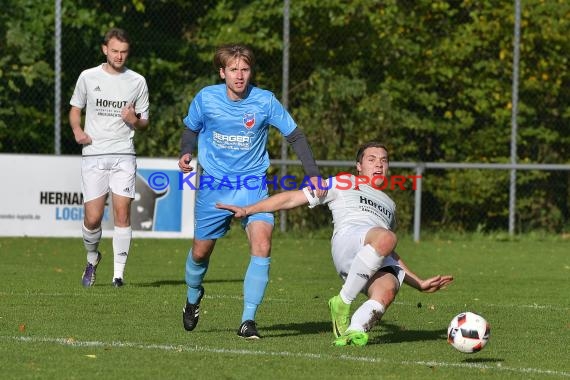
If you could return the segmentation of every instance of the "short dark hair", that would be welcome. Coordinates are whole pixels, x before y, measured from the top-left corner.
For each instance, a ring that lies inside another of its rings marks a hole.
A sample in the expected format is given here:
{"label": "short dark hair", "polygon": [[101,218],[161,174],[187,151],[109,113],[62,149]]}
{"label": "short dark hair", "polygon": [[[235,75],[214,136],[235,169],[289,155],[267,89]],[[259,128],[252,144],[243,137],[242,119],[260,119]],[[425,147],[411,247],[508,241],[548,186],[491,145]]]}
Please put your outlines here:
{"label": "short dark hair", "polygon": [[388,155],[388,150],[386,146],[383,144],[379,142],[374,141],[370,141],[370,142],[365,143],[360,146],[357,152],[356,158],[356,162],[360,163],[363,157],[365,150],[372,147],[375,148],[381,148],[385,150]]}
{"label": "short dark hair", "polygon": [[130,38],[127,32],[124,30],[120,28],[112,28],[105,34],[103,44],[107,45],[109,41],[113,38],[115,38],[122,42],[126,43],[130,45]]}

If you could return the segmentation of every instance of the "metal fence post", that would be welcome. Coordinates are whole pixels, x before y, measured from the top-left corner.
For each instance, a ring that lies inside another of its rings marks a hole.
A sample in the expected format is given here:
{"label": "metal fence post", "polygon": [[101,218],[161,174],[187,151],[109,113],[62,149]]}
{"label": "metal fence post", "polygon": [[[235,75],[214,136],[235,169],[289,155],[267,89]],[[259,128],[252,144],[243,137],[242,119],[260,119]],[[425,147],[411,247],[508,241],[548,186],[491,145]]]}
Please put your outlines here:
{"label": "metal fence post", "polygon": [[[289,75],[289,56],[290,22],[289,16],[290,0],[284,0],[283,19],[283,57],[282,61],[283,67],[282,71],[283,75],[282,82],[282,103],[286,110],[288,109]],[[287,222],[286,217],[288,213],[284,210],[280,210],[280,231],[285,233],[287,226]],[[287,160],[287,151],[288,145],[285,138],[283,136],[281,144],[281,160]],[[280,166],[280,177],[283,178],[287,173],[287,166],[285,163]]]}
{"label": "metal fence post", "polygon": [[[512,96],[511,129],[511,164],[515,165],[517,162],[517,133],[518,93],[520,42],[520,27],[521,7],[520,0],[515,0],[515,23],[514,30],[513,53]],[[516,201],[516,180],[517,176],[516,169],[512,168],[510,172],[509,216],[509,235],[514,235],[515,227]]]}
{"label": "metal fence post", "polygon": [[54,154],[59,155],[61,154],[61,39],[62,29],[61,0],[55,0],[55,44],[54,71],[55,77],[54,110]]}
{"label": "metal fence post", "polygon": [[423,163],[418,163],[415,169],[416,173],[417,179],[416,187],[414,197],[415,195],[414,208],[414,224],[413,228],[414,230],[413,234],[414,238],[414,242],[420,242],[421,218],[421,212],[422,190],[422,177],[425,167]]}

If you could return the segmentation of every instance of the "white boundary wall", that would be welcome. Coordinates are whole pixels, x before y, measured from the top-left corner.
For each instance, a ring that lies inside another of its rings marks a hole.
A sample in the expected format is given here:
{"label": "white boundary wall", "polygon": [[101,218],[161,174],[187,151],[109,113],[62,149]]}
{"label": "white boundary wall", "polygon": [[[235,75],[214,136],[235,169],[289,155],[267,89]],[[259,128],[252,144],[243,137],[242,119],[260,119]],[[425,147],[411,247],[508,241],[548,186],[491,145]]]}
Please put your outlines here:
{"label": "white boundary wall", "polygon": [[[0,154],[0,173],[2,173],[0,189],[0,236],[27,236],[80,237],[83,218],[83,208],[81,188],[81,156],[73,156]],[[193,238],[194,230],[194,207],[195,193],[188,185],[179,191],[180,175],[176,159],[137,158],[137,173],[136,194],[132,208],[133,237],[172,238]],[[105,214],[102,225],[106,237],[112,236],[113,225],[112,205],[108,204],[105,209]],[[190,181],[195,185],[195,175]],[[154,183],[154,189],[150,187],[148,183]]]}

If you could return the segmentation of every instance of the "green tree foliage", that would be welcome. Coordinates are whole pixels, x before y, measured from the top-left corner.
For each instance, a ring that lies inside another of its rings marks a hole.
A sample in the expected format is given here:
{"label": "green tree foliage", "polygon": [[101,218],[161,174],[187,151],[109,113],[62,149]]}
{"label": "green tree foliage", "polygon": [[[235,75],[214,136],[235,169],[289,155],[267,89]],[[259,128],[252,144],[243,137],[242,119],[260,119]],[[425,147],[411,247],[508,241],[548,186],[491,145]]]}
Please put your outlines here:
{"label": "green tree foliage", "polygon": [[[0,152],[35,152],[46,153],[50,148],[50,141],[53,141],[53,106],[53,39],[44,37],[53,34],[53,4],[45,2],[38,3],[31,0],[18,2],[16,6],[6,5],[0,15],[0,32],[2,36],[0,43]],[[51,146],[53,152],[53,142]]]}
{"label": "green tree foliage", "polygon": [[[514,2],[461,0],[299,0],[291,2],[289,109],[308,136],[317,159],[353,160],[356,145],[373,138],[388,143],[394,161],[509,162],[511,131],[514,11]],[[67,124],[68,102],[80,72],[103,61],[100,46],[104,31],[115,25],[128,30],[134,42],[128,66],[146,76],[151,94],[151,130],[137,135],[137,150],[142,156],[177,157],[183,117],[194,94],[203,86],[220,81],[211,60],[216,45],[240,41],[253,46],[258,59],[255,83],[282,96],[283,2],[279,0],[224,0],[207,2],[131,0],[79,0],[63,1],[62,144],[64,154],[80,153]],[[5,0],[0,25],[0,152],[53,153],[54,61],[54,2]],[[531,163],[567,163],[570,143],[570,89],[567,53],[570,49],[570,3],[563,0],[530,0],[522,2],[522,15],[518,131],[518,160]],[[506,172],[472,171],[433,171],[425,173],[422,223],[438,229],[447,226],[469,230],[506,226],[508,177]],[[523,228],[563,229],[569,217],[568,202],[570,198],[568,173],[519,173],[519,225]],[[328,212],[290,211],[289,218],[299,228],[328,223]],[[393,193],[404,210],[403,227],[410,227],[412,198],[408,192]],[[271,133],[269,145],[271,157],[279,158],[282,140],[278,133]],[[325,168],[327,175],[346,168]],[[300,168],[290,168],[290,174],[302,175]]]}

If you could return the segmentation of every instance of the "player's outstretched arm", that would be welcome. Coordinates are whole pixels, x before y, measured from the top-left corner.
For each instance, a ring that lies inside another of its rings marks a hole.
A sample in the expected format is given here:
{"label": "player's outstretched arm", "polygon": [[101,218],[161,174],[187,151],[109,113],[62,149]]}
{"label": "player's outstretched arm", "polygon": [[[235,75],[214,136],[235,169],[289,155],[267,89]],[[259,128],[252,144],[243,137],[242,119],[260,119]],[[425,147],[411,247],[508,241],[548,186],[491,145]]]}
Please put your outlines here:
{"label": "player's outstretched arm", "polygon": [[216,204],[216,208],[223,209],[233,212],[235,217],[240,218],[253,214],[261,212],[271,212],[281,210],[291,209],[308,203],[307,198],[302,190],[298,190],[294,191],[287,191],[276,194],[254,204],[243,207],[219,203]]}
{"label": "player's outstretched arm", "polygon": [[429,293],[435,292],[445,287],[450,284],[453,280],[453,276],[449,275],[439,275],[424,279],[421,278],[412,271],[405,263],[398,254],[394,252],[394,255],[397,259],[400,265],[404,270],[406,274],[404,279],[404,283],[422,292]]}
{"label": "player's outstretched arm", "polygon": [[432,293],[444,288],[453,281],[453,276],[449,275],[439,275],[423,280],[416,277],[416,278],[409,276],[407,272],[405,277],[404,282],[409,285],[422,292],[428,293]]}

